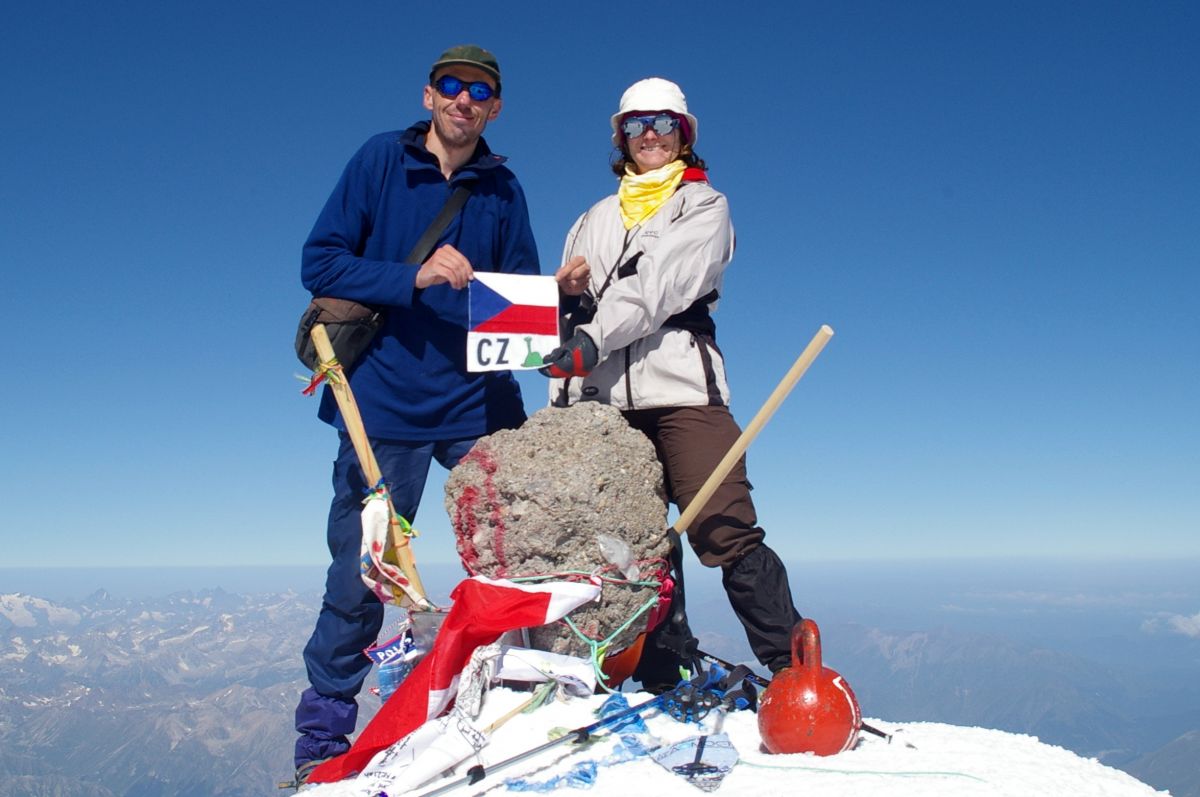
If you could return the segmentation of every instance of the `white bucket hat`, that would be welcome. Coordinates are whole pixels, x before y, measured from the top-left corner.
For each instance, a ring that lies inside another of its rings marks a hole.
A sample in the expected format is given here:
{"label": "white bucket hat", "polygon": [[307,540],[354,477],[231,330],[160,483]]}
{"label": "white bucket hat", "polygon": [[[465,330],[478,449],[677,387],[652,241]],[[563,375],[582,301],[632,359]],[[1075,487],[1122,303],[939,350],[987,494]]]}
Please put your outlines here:
{"label": "white bucket hat", "polygon": [[620,147],[622,138],[618,125],[623,116],[633,111],[669,111],[685,118],[690,129],[688,143],[694,146],[698,136],[698,120],[688,112],[686,98],[679,86],[671,81],[657,77],[650,77],[639,81],[631,85],[624,93],[621,98],[618,112],[611,117],[612,139],[614,145]]}

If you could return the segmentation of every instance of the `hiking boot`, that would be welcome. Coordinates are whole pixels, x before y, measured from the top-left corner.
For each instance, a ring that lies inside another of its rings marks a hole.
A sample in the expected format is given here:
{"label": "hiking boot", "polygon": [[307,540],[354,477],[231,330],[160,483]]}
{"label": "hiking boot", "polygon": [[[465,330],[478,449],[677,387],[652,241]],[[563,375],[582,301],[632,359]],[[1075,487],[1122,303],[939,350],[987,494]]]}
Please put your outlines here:
{"label": "hiking boot", "polygon": [[314,769],[329,759],[320,759],[306,762],[298,767],[297,767],[292,781],[278,782],[278,789],[292,789],[297,792],[301,792],[313,788],[315,788],[316,784],[308,784],[307,782]]}

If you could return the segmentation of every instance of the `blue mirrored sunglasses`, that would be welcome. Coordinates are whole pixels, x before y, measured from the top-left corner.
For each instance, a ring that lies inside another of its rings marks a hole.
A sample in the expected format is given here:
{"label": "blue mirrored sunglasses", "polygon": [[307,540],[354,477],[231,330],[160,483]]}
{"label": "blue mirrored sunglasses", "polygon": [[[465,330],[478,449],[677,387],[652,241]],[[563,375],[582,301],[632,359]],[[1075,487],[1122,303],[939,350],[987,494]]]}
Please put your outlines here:
{"label": "blue mirrored sunglasses", "polygon": [[451,99],[456,98],[462,91],[466,90],[472,100],[481,102],[489,99],[495,94],[495,90],[487,83],[483,81],[468,82],[451,75],[443,75],[432,84],[442,96]]}
{"label": "blue mirrored sunglasses", "polygon": [[621,129],[625,136],[630,139],[640,137],[649,129],[653,129],[656,134],[660,136],[668,135],[679,127],[679,118],[666,113],[661,113],[656,115],[636,116],[627,117],[621,121]]}

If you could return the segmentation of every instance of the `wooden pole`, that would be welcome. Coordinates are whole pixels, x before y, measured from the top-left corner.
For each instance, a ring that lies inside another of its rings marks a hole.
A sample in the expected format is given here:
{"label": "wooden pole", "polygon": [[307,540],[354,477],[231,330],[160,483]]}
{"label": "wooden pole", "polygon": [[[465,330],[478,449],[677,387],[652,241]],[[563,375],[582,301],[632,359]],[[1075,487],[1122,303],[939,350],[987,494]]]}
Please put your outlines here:
{"label": "wooden pole", "polygon": [[833,330],[827,324],[822,326],[717,466],[696,495],[674,524],[673,528],[682,535],[699,514],[737,461],[741,458],[753,440],[765,425],[834,334]]}
{"label": "wooden pole", "polygon": [[[338,363],[336,378],[327,380],[333,393],[355,451],[367,485],[372,488],[380,482],[382,475],[376,459],[371,448],[363,422],[351,389],[342,367]],[[408,536],[404,533],[389,495],[387,500],[389,516],[389,540],[395,553],[397,563],[408,579],[412,590],[416,597],[409,595],[418,608],[428,608],[430,604],[418,572]],[[320,363],[328,363],[336,359],[328,334],[323,324],[315,324],[310,332]]]}

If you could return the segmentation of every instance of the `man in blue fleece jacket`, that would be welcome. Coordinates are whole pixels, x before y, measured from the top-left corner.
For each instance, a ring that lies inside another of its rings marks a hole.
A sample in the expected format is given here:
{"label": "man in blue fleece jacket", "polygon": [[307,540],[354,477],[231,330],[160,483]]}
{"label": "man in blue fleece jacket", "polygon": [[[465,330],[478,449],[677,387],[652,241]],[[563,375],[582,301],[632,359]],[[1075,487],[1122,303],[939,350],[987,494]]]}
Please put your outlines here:
{"label": "man in blue fleece jacket", "polygon": [[[480,134],[501,111],[501,71],[493,54],[472,44],[450,48],[433,65],[422,99],[432,117],[403,131],[380,134],[368,140],[352,158],[320,214],[303,249],[302,282],[313,295],[342,298],[386,307],[386,324],[348,376],[397,513],[414,519],[432,459],[451,469],[480,436],[519,425],[526,419],[519,388],[510,371],[471,374],[466,371],[467,285],[475,271],[538,274],[539,264],[523,191],[502,156],[493,154]],[[361,503],[366,487],[335,402],[327,388],[318,415],[339,430],[340,448],[333,474],[335,493],[328,520],[328,544],[332,556],[321,611],[304,654],[310,685],[297,706],[295,762],[300,785],[318,761],[346,752],[357,719],[356,699],[371,666],[363,650],[375,642],[383,621],[384,608],[359,578]],[[458,185],[471,186],[471,194],[423,264],[404,260]]]}

